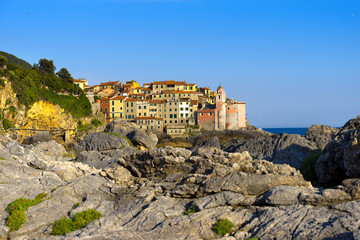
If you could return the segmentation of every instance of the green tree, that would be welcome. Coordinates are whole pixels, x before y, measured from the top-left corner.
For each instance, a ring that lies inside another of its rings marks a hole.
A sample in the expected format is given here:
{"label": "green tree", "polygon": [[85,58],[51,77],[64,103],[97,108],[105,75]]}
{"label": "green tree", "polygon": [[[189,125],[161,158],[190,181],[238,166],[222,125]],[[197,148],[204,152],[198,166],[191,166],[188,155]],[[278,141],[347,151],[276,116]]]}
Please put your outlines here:
{"label": "green tree", "polygon": [[71,75],[66,68],[61,68],[60,71],[59,71],[56,73],[58,77],[59,77],[66,82],[71,83],[73,83],[73,79]]}
{"label": "green tree", "polygon": [[54,74],[56,67],[54,65],[52,60],[42,59],[40,59],[38,65],[37,63],[36,67],[41,73]]}
{"label": "green tree", "polygon": [[0,69],[4,68],[8,63],[8,62],[7,58],[1,55],[0,56]]}

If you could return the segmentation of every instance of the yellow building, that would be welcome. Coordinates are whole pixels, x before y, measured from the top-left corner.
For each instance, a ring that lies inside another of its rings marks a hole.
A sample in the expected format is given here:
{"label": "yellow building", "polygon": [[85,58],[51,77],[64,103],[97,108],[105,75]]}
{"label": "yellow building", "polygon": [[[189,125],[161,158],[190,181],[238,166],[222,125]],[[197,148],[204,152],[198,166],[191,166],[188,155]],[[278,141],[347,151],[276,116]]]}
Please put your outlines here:
{"label": "yellow building", "polygon": [[135,120],[136,115],[137,111],[137,99],[132,98],[128,98],[124,100],[124,110],[125,120],[130,121]]}
{"label": "yellow building", "polygon": [[115,97],[110,98],[110,116],[112,119],[116,118],[125,119],[124,108],[124,104],[125,100],[129,97],[125,96],[113,96]]}
{"label": "yellow building", "polygon": [[88,81],[87,81],[84,79],[73,79],[73,83],[83,90],[84,90],[84,87],[87,86],[88,86]]}

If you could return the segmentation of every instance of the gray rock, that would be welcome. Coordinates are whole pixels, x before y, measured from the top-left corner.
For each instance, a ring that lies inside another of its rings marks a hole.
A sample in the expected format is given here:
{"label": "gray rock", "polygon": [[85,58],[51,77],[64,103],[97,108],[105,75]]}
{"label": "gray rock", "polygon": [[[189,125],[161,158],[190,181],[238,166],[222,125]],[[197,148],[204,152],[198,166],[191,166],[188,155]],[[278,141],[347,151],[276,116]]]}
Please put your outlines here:
{"label": "gray rock", "polygon": [[205,148],[214,148],[221,149],[220,143],[219,142],[219,138],[216,136],[212,137],[209,137],[211,138],[200,141],[195,144],[196,148],[202,147]]}
{"label": "gray rock", "polygon": [[340,131],[338,128],[334,128],[329,126],[321,125],[312,125],[307,131],[304,137],[308,140],[316,143],[319,149],[323,149],[338,133]]}
{"label": "gray rock", "polygon": [[221,145],[222,149],[229,152],[239,152],[248,151],[251,156],[257,159],[263,159],[271,161],[275,163],[283,164],[287,164],[298,169],[302,163],[304,158],[313,150],[317,149],[316,144],[307,140],[303,137],[299,135],[295,134],[272,134],[265,132],[259,133],[254,137],[247,140],[243,139],[232,140],[228,142]]}
{"label": "gray rock", "polygon": [[103,133],[91,133],[87,135],[86,135],[83,140],[79,142],[79,146],[85,150],[88,151],[103,151],[107,150],[120,149],[126,146],[129,146],[129,144],[124,138],[115,136],[115,135]]}
{"label": "gray rock", "polygon": [[80,152],[75,160],[76,161],[81,162],[95,168],[100,169],[108,168],[109,167],[116,163],[119,160],[110,157],[101,153],[102,152],[94,151],[82,151],[84,152]]}
{"label": "gray rock", "polygon": [[344,132],[340,132],[324,149],[318,159],[315,166],[315,171],[317,176],[319,180],[319,184],[327,186],[336,185],[340,184],[344,179],[349,178],[360,178],[360,129],[356,129],[354,130],[349,130]]}
{"label": "gray rock", "polygon": [[22,144],[35,144],[41,142],[48,142],[53,140],[52,136],[46,130],[35,135],[28,137],[23,140]]}
{"label": "gray rock", "polygon": [[116,119],[115,119],[107,125],[105,129],[105,132],[114,133],[118,134],[121,137],[127,137],[135,146],[139,147],[143,147],[149,149],[153,149],[155,148],[158,141],[157,136],[153,133],[149,132],[145,132],[144,130],[138,128],[137,124],[130,123],[124,120]]}

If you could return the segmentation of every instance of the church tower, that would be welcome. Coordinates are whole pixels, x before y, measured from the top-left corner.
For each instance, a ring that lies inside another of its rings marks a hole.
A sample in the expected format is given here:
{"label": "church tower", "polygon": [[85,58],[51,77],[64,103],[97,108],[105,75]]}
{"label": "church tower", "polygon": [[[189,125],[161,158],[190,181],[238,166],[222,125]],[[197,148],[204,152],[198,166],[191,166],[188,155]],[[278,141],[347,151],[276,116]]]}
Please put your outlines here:
{"label": "church tower", "polygon": [[218,130],[225,130],[226,126],[226,96],[224,88],[220,85],[217,89],[216,100],[216,105],[217,117],[215,125],[215,129]]}

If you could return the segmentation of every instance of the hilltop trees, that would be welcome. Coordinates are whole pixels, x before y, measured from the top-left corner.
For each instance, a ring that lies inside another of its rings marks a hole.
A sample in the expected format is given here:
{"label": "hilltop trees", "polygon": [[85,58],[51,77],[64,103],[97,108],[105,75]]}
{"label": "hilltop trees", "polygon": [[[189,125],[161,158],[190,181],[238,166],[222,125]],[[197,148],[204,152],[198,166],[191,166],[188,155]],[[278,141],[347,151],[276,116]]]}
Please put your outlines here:
{"label": "hilltop trees", "polygon": [[8,62],[7,58],[1,55],[0,56],[0,69],[3,69],[8,63]]}
{"label": "hilltop trees", "polygon": [[38,64],[35,65],[35,66],[39,71],[40,73],[53,74],[54,74],[56,67],[54,65],[52,60],[42,59],[40,59]]}
{"label": "hilltop trees", "polygon": [[[45,100],[58,105],[70,113],[75,117],[82,117],[92,115],[91,105],[82,89],[73,83],[71,75],[65,67],[55,74],[54,72],[56,68],[52,60],[40,59],[38,64],[34,64],[33,69],[27,69],[15,64],[8,64],[5,70],[0,71],[0,77],[6,77],[10,81],[20,103],[24,105],[28,108],[34,103],[39,100]],[[0,57],[0,62],[6,63],[6,61]]]}

